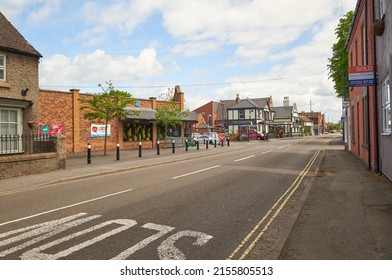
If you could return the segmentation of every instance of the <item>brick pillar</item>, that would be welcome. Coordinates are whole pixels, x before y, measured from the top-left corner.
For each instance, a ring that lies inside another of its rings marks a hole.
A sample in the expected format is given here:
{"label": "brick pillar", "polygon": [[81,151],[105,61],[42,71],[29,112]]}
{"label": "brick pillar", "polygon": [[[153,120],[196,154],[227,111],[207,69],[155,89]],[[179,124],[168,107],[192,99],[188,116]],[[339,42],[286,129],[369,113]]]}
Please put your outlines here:
{"label": "brick pillar", "polygon": [[151,109],[156,109],[157,107],[157,98],[155,97],[151,97],[149,98],[151,102]]}
{"label": "brick pillar", "polygon": [[66,138],[64,135],[60,134],[58,134],[55,140],[56,149],[58,164],[58,169],[65,169],[66,167]]}
{"label": "brick pillar", "polygon": [[[156,148],[156,142],[158,139],[157,130],[157,126],[154,122],[152,125],[152,148]],[[151,109],[156,109],[157,107],[157,98],[155,97],[150,97],[151,105]]]}
{"label": "brick pillar", "polygon": [[174,101],[179,102],[180,106],[180,110],[183,111],[185,110],[185,103],[184,94],[181,90],[180,86],[178,85],[176,85],[175,88]]}
{"label": "brick pillar", "polygon": [[81,151],[80,144],[80,108],[79,97],[80,99],[79,89],[70,89],[70,93],[71,92],[73,96],[72,100],[73,120],[73,136],[72,149],[74,153],[78,153]]}

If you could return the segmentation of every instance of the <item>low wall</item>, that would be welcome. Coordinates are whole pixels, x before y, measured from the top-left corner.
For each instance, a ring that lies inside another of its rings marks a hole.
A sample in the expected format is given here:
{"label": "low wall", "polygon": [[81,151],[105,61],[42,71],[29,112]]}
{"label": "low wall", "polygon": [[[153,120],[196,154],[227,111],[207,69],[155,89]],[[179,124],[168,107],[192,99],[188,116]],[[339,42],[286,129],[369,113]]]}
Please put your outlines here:
{"label": "low wall", "polygon": [[46,172],[59,169],[65,169],[66,163],[66,155],[65,151],[66,147],[65,142],[65,137],[59,134],[55,142],[57,152],[50,153],[32,154],[26,154],[7,156],[0,156],[0,179],[2,179],[24,175]]}

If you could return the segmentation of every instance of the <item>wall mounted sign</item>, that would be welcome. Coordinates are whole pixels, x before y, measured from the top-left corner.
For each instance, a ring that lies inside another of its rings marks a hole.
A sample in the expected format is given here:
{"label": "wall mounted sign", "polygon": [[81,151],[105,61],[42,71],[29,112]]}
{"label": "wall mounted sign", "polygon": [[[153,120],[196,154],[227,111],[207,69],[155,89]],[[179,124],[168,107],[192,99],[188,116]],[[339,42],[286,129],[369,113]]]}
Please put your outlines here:
{"label": "wall mounted sign", "polygon": [[353,66],[349,67],[348,71],[349,73],[349,86],[352,87],[372,86],[375,85],[375,75],[374,66],[372,65],[364,65],[360,66]]}
{"label": "wall mounted sign", "polygon": [[[105,125],[97,124],[91,124],[91,137],[105,137]],[[107,129],[107,135],[109,138],[110,134],[110,124],[108,124]]]}

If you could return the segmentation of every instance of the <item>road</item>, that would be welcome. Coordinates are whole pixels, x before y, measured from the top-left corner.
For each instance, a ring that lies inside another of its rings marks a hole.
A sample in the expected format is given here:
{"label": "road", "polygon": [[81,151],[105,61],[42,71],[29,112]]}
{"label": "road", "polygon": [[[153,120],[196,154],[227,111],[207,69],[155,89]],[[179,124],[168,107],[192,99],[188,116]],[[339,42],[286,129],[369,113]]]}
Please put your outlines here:
{"label": "road", "polygon": [[0,193],[0,259],[152,259],[262,259],[271,258],[287,235],[306,188],[310,182],[325,143],[331,139],[325,136],[277,141],[244,143],[243,149],[234,151],[228,148],[226,153],[210,155],[195,159],[148,167],[75,181]]}

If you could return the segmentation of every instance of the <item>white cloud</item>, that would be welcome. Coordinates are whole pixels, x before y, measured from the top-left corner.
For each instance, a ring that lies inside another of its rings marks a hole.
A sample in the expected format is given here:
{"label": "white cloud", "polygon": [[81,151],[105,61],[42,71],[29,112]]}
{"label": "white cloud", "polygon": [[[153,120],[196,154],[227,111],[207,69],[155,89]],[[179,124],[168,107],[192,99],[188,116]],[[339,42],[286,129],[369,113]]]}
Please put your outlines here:
{"label": "white cloud", "polygon": [[[211,100],[233,99],[238,92],[243,97],[262,97],[272,95],[276,105],[281,105],[284,96],[290,96],[290,100],[297,103],[300,110],[307,110],[311,99],[314,110],[329,110],[339,114],[339,100],[334,97],[332,84],[327,78],[326,69],[327,59],[331,54],[331,46],[335,40],[334,31],[339,17],[343,16],[343,11],[355,8],[356,0],[303,0],[299,1],[285,0],[196,0],[192,1],[176,0],[157,1],[153,0],[125,0],[105,1],[92,0],[79,2],[80,14],[74,16],[78,26],[71,29],[77,34],[67,33],[63,43],[72,42],[68,47],[78,46],[69,53],[81,52],[86,47],[91,47],[105,49],[74,56],[59,54],[44,58],[40,66],[40,84],[65,86],[82,85],[94,85],[110,80],[115,83],[134,84],[139,81],[140,85],[159,84],[175,83],[182,82],[181,78],[194,79],[188,83],[197,83],[203,80],[214,83],[257,80],[263,82],[234,84],[229,86],[216,87],[184,87],[187,104],[191,109],[195,108]],[[55,0],[0,0],[1,9],[6,11],[6,16],[25,13],[31,21],[43,20],[64,7],[74,11],[75,4],[67,1]],[[165,30],[160,30],[158,25],[150,29],[157,33],[151,38],[143,38],[143,42],[153,42],[153,46],[147,44],[146,49],[134,56],[124,55],[116,47],[111,53],[109,42],[128,49],[139,48],[131,43],[138,38],[131,37],[136,29],[144,23],[160,25]],[[157,90],[148,88],[139,90],[155,96],[152,92]],[[156,14],[161,15],[152,19],[162,19],[162,22],[148,21]],[[121,41],[115,41],[114,35],[122,34]],[[157,56],[157,49],[161,58],[165,63],[165,68]],[[224,73],[225,67],[229,67],[231,75]],[[216,78],[211,76],[216,68]],[[169,74],[162,78],[164,71]],[[288,78],[275,80],[280,77]],[[158,81],[155,76],[162,79]]]}
{"label": "white cloud", "polygon": [[136,26],[137,26],[158,10],[161,5],[160,1],[148,0],[135,0],[133,1],[116,1],[106,5],[99,1],[89,1],[82,6],[82,15],[92,27],[93,31],[92,33],[90,28],[81,33],[85,33],[91,32],[94,37],[98,33],[108,32],[114,28],[124,34],[131,34]]}
{"label": "white cloud", "polygon": [[55,13],[59,11],[60,8],[61,0],[0,0],[0,6],[2,10],[9,19],[12,19],[27,10],[28,15],[27,17],[30,21],[35,22],[39,22],[46,19],[51,16]]}
{"label": "white cloud", "polygon": [[125,83],[129,85],[138,80],[154,75],[158,75],[164,70],[162,65],[157,59],[155,49],[144,49],[137,57],[129,56],[113,56],[101,50],[97,50],[92,53],[84,55],[78,55],[72,58],[59,54],[43,60],[40,65],[40,83],[42,87],[48,87],[52,88],[66,86],[88,85],[93,86],[111,80],[117,83]]}

